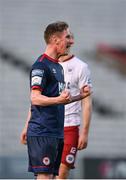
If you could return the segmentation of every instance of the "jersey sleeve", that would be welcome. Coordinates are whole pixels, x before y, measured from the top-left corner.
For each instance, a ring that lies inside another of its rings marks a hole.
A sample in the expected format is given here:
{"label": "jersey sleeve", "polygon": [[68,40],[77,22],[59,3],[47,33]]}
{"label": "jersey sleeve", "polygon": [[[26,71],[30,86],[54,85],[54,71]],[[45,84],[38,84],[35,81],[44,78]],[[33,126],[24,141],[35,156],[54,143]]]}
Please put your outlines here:
{"label": "jersey sleeve", "polygon": [[83,66],[82,67],[79,74],[79,88],[81,88],[85,85],[89,85],[91,89],[92,87],[91,78],[91,74],[87,64],[86,64]]}
{"label": "jersey sleeve", "polygon": [[45,88],[46,84],[46,77],[47,79],[46,75],[46,71],[45,67],[41,65],[42,66],[37,66],[39,65],[35,66],[34,66],[31,71],[30,78],[30,85],[32,90],[35,89],[39,89],[41,91]]}

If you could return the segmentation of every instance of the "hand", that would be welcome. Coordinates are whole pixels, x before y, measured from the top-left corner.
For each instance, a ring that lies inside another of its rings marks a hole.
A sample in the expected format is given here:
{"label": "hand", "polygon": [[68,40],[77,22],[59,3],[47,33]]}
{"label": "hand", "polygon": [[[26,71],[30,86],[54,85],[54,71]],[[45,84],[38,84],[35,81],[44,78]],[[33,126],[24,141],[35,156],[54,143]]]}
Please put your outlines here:
{"label": "hand", "polygon": [[60,99],[59,98],[60,103],[66,104],[67,103],[71,101],[71,96],[69,91],[68,90],[64,90],[64,92],[63,90],[59,97]]}
{"label": "hand", "polygon": [[81,135],[79,136],[78,145],[78,150],[81,150],[86,148],[88,143],[88,137],[83,135]]}
{"label": "hand", "polygon": [[91,90],[91,88],[87,85],[86,85],[82,87],[80,91],[80,94],[82,98],[84,98],[88,96],[92,93]]}
{"label": "hand", "polygon": [[27,143],[27,131],[25,127],[21,133],[20,138],[21,145],[22,144],[26,145]]}

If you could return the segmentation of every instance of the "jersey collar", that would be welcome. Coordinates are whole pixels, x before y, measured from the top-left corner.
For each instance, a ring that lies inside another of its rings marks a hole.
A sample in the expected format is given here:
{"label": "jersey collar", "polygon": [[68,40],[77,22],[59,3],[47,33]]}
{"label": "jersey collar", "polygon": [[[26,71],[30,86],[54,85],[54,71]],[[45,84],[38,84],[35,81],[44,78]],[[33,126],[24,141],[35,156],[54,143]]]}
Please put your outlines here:
{"label": "jersey collar", "polygon": [[41,58],[41,62],[42,60],[42,59],[46,58],[51,61],[57,63],[58,63],[58,59],[54,59],[49,56],[48,55],[44,53]]}
{"label": "jersey collar", "polygon": [[74,56],[75,55],[71,55],[70,57],[65,59],[63,62],[65,62],[73,58]]}

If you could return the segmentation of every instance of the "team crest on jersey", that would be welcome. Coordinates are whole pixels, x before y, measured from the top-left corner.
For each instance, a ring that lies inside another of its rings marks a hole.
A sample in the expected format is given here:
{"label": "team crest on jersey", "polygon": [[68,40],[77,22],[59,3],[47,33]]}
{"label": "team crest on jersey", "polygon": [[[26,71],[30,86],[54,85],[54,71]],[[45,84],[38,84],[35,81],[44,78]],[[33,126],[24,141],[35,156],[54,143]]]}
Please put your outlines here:
{"label": "team crest on jersey", "polygon": [[33,70],[32,71],[32,78],[34,76],[38,76],[42,77],[44,73],[44,70],[39,69],[35,69]]}
{"label": "team crest on jersey", "polygon": [[70,154],[66,156],[66,162],[70,164],[72,164],[74,161],[74,155]]}
{"label": "team crest on jersey", "polygon": [[50,164],[50,160],[49,157],[44,157],[42,161],[45,165],[49,165]]}

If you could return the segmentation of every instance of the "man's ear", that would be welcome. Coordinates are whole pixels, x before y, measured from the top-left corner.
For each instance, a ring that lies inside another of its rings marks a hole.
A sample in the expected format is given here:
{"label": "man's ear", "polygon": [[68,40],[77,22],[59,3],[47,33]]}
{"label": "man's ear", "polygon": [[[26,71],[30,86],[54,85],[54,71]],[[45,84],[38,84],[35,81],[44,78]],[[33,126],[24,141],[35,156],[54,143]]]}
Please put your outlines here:
{"label": "man's ear", "polygon": [[52,41],[57,45],[59,45],[60,40],[59,40],[58,36],[54,35],[52,37]]}

